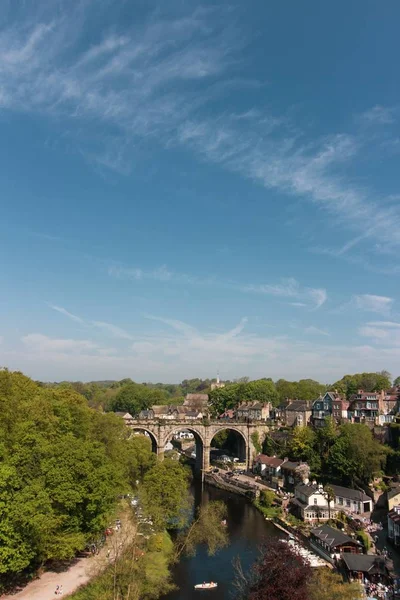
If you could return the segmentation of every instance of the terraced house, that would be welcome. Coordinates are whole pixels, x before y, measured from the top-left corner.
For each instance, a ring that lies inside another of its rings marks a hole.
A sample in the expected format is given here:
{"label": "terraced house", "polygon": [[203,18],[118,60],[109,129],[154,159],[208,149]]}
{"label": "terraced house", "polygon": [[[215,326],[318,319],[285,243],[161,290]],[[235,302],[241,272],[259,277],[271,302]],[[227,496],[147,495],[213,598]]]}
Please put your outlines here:
{"label": "terraced house", "polygon": [[243,402],[239,404],[236,410],[236,415],[239,420],[260,420],[264,421],[270,418],[271,404],[256,401],[252,402]]}
{"label": "terraced house", "polygon": [[348,412],[349,402],[338,393],[335,391],[330,391],[325,393],[325,395],[321,396],[314,401],[312,409],[312,416],[311,420],[314,426],[317,427],[324,426],[326,417],[333,417],[336,422],[339,423],[348,419]]}

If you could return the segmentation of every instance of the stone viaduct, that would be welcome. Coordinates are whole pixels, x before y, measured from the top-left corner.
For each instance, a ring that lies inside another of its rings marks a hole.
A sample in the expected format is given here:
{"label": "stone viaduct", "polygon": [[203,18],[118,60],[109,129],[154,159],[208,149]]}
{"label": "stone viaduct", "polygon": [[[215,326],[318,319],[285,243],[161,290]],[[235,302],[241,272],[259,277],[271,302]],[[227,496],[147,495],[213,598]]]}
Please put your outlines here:
{"label": "stone viaduct", "polygon": [[210,452],[212,440],[217,433],[224,430],[235,431],[240,441],[239,448],[239,458],[246,463],[246,468],[251,468],[254,458],[257,453],[252,438],[253,433],[258,433],[261,443],[269,429],[265,423],[256,421],[243,422],[237,421],[196,421],[187,419],[174,421],[162,420],[135,420],[129,425],[133,430],[146,432],[151,436],[153,449],[162,461],[164,454],[165,445],[172,439],[174,434],[182,430],[187,430],[194,434],[196,445],[196,460],[195,471],[199,474],[208,470],[210,466]]}

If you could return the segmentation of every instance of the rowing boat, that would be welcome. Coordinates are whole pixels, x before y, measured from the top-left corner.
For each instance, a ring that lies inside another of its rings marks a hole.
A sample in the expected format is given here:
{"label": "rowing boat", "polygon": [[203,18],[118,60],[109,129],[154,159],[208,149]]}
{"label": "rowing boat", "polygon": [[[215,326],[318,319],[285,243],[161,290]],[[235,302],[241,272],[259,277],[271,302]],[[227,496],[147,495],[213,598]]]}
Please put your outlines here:
{"label": "rowing boat", "polygon": [[213,589],[217,588],[218,584],[213,582],[208,583],[204,582],[205,583],[195,585],[194,588],[198,590]]}

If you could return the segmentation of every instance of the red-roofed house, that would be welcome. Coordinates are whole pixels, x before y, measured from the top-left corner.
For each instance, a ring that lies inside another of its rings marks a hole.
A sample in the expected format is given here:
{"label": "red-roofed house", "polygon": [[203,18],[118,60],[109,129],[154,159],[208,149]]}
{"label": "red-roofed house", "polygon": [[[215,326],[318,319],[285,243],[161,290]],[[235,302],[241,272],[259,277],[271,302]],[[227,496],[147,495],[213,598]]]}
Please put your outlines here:
{"label": "red-roofed house", "polygon": [[266,455],[260,454],[255,459],[253,468],[255,472],[259,474],[267,481],[272,483],[276,487],[282,485],[281,467],[285,460],[286,459],[281,459],[275,456],[270,457]]}

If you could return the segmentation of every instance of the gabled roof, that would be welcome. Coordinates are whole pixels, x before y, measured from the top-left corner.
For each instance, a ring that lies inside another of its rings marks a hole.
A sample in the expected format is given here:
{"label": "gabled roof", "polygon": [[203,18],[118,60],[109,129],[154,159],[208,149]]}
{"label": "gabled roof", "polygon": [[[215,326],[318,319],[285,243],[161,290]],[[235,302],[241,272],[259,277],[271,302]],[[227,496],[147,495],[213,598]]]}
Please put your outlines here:
{"label": "gabled roof", "polygon": [[282,464],[282,469],[290,470],[294,470],[303,463],[299,462],[295,462],[287,460]]}
{"label": "gabled roof", "polygon": [[259,401],[255,401],[249,402],[244,401],[239,404],[237,408],[238,410],[249,409],[255,409],[262,410],[263,408],[268,406],[268,403],[263,403]]}
{"label": "gabled roof", "polygon": [[186,396],[185,400],[188,401],[207,401],[210,399],[209,398],[208,394],[194,393],[188,393]]}
{"label": "gabled roof", "polygon": [[338,546],[349,543],[360,545],[360,543],[350,537],[339,530],[331,527],[327,525],[322,526],[311,530],[311,534],[326,544],[331,548],[335,548]]}
{"label": "gabled roof", "polygon": [[281,459],[277,457],[270,457],[266,455],[260,454],[255,458],[255,461],[261,464],[264,464],[271,467],[275,467],[275,468],[280,466],[285,462],[284,459]]}
{"label": "gabled roof", "polygon": [[329,486],[333,489],[335,496],[339,496],[345,498],[347,498],[358,501],[363,502],[373,500],[369,496],[362,491],[344,487],[333,484]]}
{"label": "gabled roof", "polygon": [[299,400],[294,400],[288,406],[287,405],[285,410],[288,411],[303,411],[310,410],[310,407],[308,402],[307,401]]}
{"label": "gabled roof", "polygon": [[324,489],[320,489],[317,484],[305,484],[299,483],[301,484],[296,485],[295,491],[297,491],[307,497],[309,497],[314,494],[317,493],[322,493]]}
{"label": "gabled roof", "polygon": [[391,489],[387,491],[387,498],[390,499],[391,499],[400,494],[400,486],[396,486],[398,487],[391,488]]}
{"label": "gabled roof", "polygon": [[235,416],[235,410],[233,409],[226,409],[223,413],[219,415],[220,420],[221,419],[226,417],[229,418],[233,419]]}
{"label": "gabled roof", "polygon": [[388,566],[384,558],[379,556],[362,554],[343,553],[341,557],[344,562],[349,570],[352,571],[368,573],[380,573],[384,574],[388,568]]}
{"label": "gabled roof", "polygon": [[133,419],[132,415],[130,413],[126,412],[117,411],[117,412],[113,413],[123,418],[129,419]]}
{"label": "gabled roof", "polygon": [[324,394],[324,398],[327,395],[329,395],[332,400],[335,401],[340,400],[342,399],[339,393],[338,393],[334,391],[329,391]]}
{"label": "gabled roof", "polygon": [[151,407],[151,409],[155,415],[165,414],[169,414],[170,413],[170,409],[171,407],[167,405],[155,405]]}
{"label": "gabled roof", "polygon": [[191,417],[196,417],[203,414],[200,411],[196,410],[188,410],[184,413],[188,416]]}

